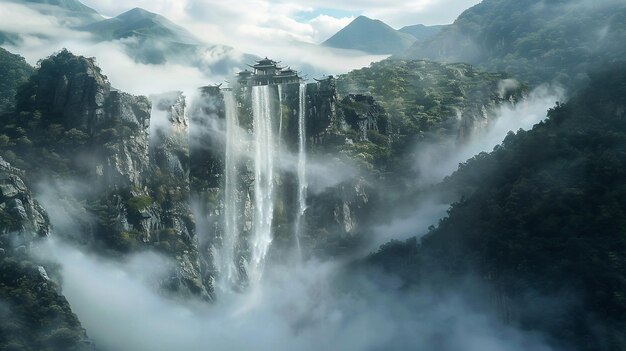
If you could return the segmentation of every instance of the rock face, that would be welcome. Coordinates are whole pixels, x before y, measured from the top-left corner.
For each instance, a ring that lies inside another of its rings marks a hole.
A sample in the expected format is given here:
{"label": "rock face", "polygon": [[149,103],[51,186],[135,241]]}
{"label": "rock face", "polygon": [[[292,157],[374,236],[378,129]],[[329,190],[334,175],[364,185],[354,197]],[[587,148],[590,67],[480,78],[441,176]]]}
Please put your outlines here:
{"label": "rock face", "polygon": [[350,94],[341,101],[342,106],[343,120],[354,130],[358,131],[361,140],[367,140],[367,132],[371,130],[384,134],[387,134],[389,127],[389,119],[383,108],[376,102],[372,96],[357,94]]}
{"label": "rock face", "polygon": [[[189,107],[181,92],[173,92],[151,97],[133,96],[113,89],[93,60],[62,51],[40,63],[40,67],[17,97],[17,113],[2,131],[8,133],[7,154],[28,171],[30,183],[49,179],[51,175],[64,179],[70,176],[87,190],[67,197],[85,218],[77,239],[98,253],[120,255],[152,247],[173,260],[174,265],[162,284],[165,293],[186,297],[213,299],[216,281],[220,274],[216,254],[230,237],[225,227],[226,210],[231,208],[238,237],[229,243],[243,287],[254,250],[249,239],[255,235],[255,212],[261,207],[257,198],[256,177],[271,178],[268,193],[272,205],[270,258],[289,254],[299,242],[303,255],[338,254],[355,248],[368,231],[368,219],[379,204],[374,188],[395,161],[396,141],[410,133],[416,137],[428,120],[443,110],[449,100],[466,107],[462,112],[472,114],[492,98],[471,100],[473,92],[492,91],[501,77],[497,76],[482,85],[471,68],[451,66],[431,68],[424,62],[380,67],[391,75],[414,68],[425,87],[414,96],[422,104],[412,111],[381,103],[374,94],[350,93],[338,101],[336,80],[332,77],[304,85],[295,83],[263,87],[264,112],[271,121],[268,133],[273,138],[268,152],[275,163],[267,175],[257,175],[254,106],[261,97],[250,85],[233,86],[232,98],[218,87],[206,87],[201,90],[201,98]],[[239,155],[234,168],[235,183],[226,195],[226,104],[237,113]],[[20,184],[0,184],[0,193],[8,199],[4,206],[21,217],[34,213],[22,199],[15,199]],[[300,172],[302,155],[307,159],[324,158],[338,161],[320,174],[312,175],[309,188]],[[355,172],[326,182],[314,178],[327,178],[344,168]],[[441,80],[458,77],[458,84],[441,88]],[[398,79],[389,86],[406,92],[405,81]],[[355,72],[355,82],[359,83],[372,72]],[[416,115],[404,119],[396,112],[405,110]],[[343,77],[343,89],[353,84]],[[503,101],[509,96],[504,94],[497,98]],[[459,124],[454,115],[454,128]],[[304,129],[304,144],[300,138]]]}
{"label": "rock face", "polygon": [[33,262],[34,258],[29,255],[31,246],[37,241],[48,236],[50,229],[50,224],[46,212],[34,199],[22,179],[23,173],[0,158],[0,299],[3,303],[0,307],[0,349],[82,350],[94,350],[93,345],[88,338],[55,281],[49,277],[44,263]]}
{"label": "rock face", "polygon": [[200,262],[195,220],[191,208],[189,129],[186,100],[181,92],[173,92],[152,97],[154,104],[151,122],[150,161],[152,167],[149,188],[155,200],[153,204],[140,213],[142,230],[148,233],[147,240],[153,242],[159,248],[173,255],[178,263],[176,271],[169,279],[169,286],[180,294],[198,295],[206,299],[210,298],[212,287],[201,279]]}
{"label": "rock face", "polygon": [[74,165],[78,171],[93,177],[96,184],[105,184],[109,187],[141,186],[143,173],[148,170],[148,146],[150,115],[150,104],[147,98],[134,96],[114,90],[93,59],[75,56],[65,50],[41,62],[41,66],[18,98],[18,112],[37,111],[45,121],[52,125],[60,125],[70,136],[66,142],[73,153],[87,154],[88,158],[74,159]]}
{"label": "rock face", "polygon": [[[189,154],[188,125],[185,98],[178,92],[155,97],[155,110],[148,98],[124,93],[113,88],[92,59],[76,56],[65,50],[42,61],[40,66],[18,98],[18,113],[38,121],[38,125],[27,131],[27,137],[35,152],[28,154],[22,149],[15,151],[23,152],[21,160],[33,174],[31,181],[49,180],[49,172],[63,176],[72,175],[74,180],[87,190],[68,200],[95,220],[84,223],[80,240],[99,252],[113,251],[130,253],[148,246],[156,248],[177,262],[171,274],[163,283],[164,291],[174,291],[181,295],[209,297],[200,279],[195,224],[190,205]],[[41,128],[48,128],[58,134],[57,138],[42,135]],[[50,156],[40,150],[54,152],[57,158],[50,163]]]}
{"label": "rock face", "polygon": [[[300,102],[305,105],[305,151],[308,156],[335,154],[347,142],[346,134],[360,132],[361,125],[354,123],[354,127],[345,121],[343,110],[339,112],[334,78],[330,77],[307,85],[305,94],[301,95],[303,87],[297,83],[267,86],[275,147],[273,158],[276,166],[272,175],[273,193],[272,243],[270,250],[270,259],[292,255],[296,245],[294,235],[298,218],[298,178],[295,159],[299,151],[299,124]],[[214,282],[221,277],[216,260],[227,234],[224,227],[226,210],[224,130],[226,117],[224,92],[217,87],[205,87],[203,91],[203,100],[191,115],[192,133],[191,163],[192,192],[198,203],[197,219],[206,232],[200,234],[200,249],[206,280]],[[304,256],[341,252],[349,247],[351,242],[358,241],[364,228],[362,219],[370,204],[369,185],[361,176],[353,179],[330,185],[318,193],[308,192],[308,208],[303,215],[300,242]],[[251,257],[249,240],[254,234],[254,227],[256,206],[255,181],[253,106],[254,100],[253,87],[243,85],[233,88],[240,131],[240,144],[244,151],[237,167],[237,188],[234,202],[229,205],[236,207],[239,239],[235,247],[237,265],[241,275],[245,276],[246,266]],[[378,113],[369,117],[376,119],[376,125],[362,125],[384,133],[388,130],[386,113],[373,100],[365,98]],[[355,119],[368,118],[364,114]]]}
{"label": "rock face", "polygon": [[50,224],[47,215],[44,210],[32,197],[21,177],[23,176],[22,171],[11,166],[10,164],[0,157],[0,216],[2,220],[1,224],[3,248],[6,250],[17,247],[24,246],[29,246],[32,242],[38,238],[48,236],[50,229]]}
{"label": "rock face", "polygon": [[117,133],[118,138],[105,144],[105,149],[100,163],[96,165],[97,176],[103,176],[106,184],[122,187],[141,187],[145,182],[145,175],[150,166],[148,156],[149,146],[150,103],[145,97],[132,95],[111,90],[107,103],[105,123],[96,126],[96,131],[101,131],[110,125]]}

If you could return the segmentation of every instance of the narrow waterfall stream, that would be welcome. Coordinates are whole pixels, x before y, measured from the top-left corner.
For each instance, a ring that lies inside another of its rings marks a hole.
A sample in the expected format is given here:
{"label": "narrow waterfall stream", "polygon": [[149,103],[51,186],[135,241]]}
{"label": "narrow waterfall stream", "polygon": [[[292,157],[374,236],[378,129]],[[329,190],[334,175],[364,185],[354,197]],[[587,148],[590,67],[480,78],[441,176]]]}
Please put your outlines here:
{"label": "narrow waterfall stream", "polygon": [[298,162],[297,166],[298,188],[298,205],[296,217],[296,228],[295,237],[298,253],[301,257],[302,253],[300,239],[301,241],[302,229],[303,224],[302,220],[306,207],[306,193],[307,189],[306,170],[306,126],[305,122],[306,110],[306,84],[300,84],[299,89],[299,98],[298,133],[299,140],[298,149]]}
{"label": "narrow waterfall stream", "polygon": [[274,165],[276,146],[272,126],[270,86],[254,86],[252,90],[253,124],[254,134],[253,138],[254,152],[254,205],[255,209],[251,242],[251,248],[252,254],[248,274],[251,283],[257,282],[261,279],[266,256],[272,240],[272,228],[274,205]]}
{"label": "narrow waterfall stream", "polygon": [[279,103],[278,108],[279,114],[278,118],[279,118],[278,139],[278,149],[279,153],[281,152],[283,135],[283,113],[282,102],[283,88],[281,84],[280,84],[276,87],[278,87],[278,99]]}
{"label": "narrow waterfall stream", "polygon": [[231,91],[225,91],[224,96],[226,119],[225,172],[224,205],[224,231],[218,264],[221,274],[221,283],[225,286],[232,286],[236,284],[239,279],[236,258],[236,246],[239,236],[237,191],[239,179],[237,170],[240,152],[239,145],[241,141],[238,122],[237,107],[234,95]]}

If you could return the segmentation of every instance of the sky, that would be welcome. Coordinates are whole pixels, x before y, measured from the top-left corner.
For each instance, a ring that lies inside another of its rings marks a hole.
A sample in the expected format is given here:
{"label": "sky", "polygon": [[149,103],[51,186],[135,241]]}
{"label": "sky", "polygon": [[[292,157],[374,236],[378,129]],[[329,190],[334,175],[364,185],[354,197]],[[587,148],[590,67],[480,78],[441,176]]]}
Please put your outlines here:
{"label": "sky", "polygon": [[348,1],[320,0],[316,1],[294,0],[235,0],[231,1],[211,0],[83,0],[82,2],[106,16],[115,16],[135,7],[139,7],[161,14],[197,34],[201,34],[209,42],[231,44],[242,38],[270,38],[300,41],[308,43],[320,43],[345,26],[357,16],[362,15],[381,20],[397,29],[407,25],[420,24],[444,24],[451,23],[464,10],[480,2],[479,0],[354,0]]}
{"label": "sky", "polygon": [[[226,56],[240,62],[243,52],[261,57],[267,56],[285,63],[311,77],[341,74],[384,59],[387,55],[370,55],[359,51],[335,49],[318,45],[347,25],[359,15],[381,20],[395,28],[416,24],[450,24],[463,11],[481,0],[388,0],[384,2],[376,0],[356,0],[339,2],[328,0],[309,1],[301,0],[130,0],[79,0],[106,17],[113,17],[137,7],[162,15],[190,32],[207,46],[208,50],[201,55],[207,65]],[[18,33],[23,40],[18,46],[4,45],[9,51],[23,55],[33,66],[39,60],[65,47],[76,54],[95,57],[115,87],[136,95],[147,95],[172,90],[190,91],[206,82],[222,82],[227,78],[214,72],[199,71],[196,66],[171,62],[165,67],[142,64],[127,56],[121,42],[102,42],[95,45],[88,33],[70,29],[64,19],[28,5],[21,0],[0,0],[0,31]],[[225,45],[235,49],[231,51],[213,44]],[[153,77],[148,84],[141,77]]]}

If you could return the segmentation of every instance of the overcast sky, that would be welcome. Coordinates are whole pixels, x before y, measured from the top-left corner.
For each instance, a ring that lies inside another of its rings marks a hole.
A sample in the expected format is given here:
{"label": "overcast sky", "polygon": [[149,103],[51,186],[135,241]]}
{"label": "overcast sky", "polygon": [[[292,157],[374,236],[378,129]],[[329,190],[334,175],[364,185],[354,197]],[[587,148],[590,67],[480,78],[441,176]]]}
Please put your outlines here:
{"label": "overcast sky", "polygon": [[[338,74],[369,65],[386,57],[370,55],[357,51],[332,49],[317,45],[351,22],[355,17],[362,15],[381,20],[396,28],[414,24],[440,24],[451,23],[462,12],[481,0],[355,0],[347,1],[325,0],[312,1],[298,0],[101,0],[79,0],[105,16],[112,17],[137,7],[160,14],[187,29],[200,39],[209,44],[224,44],[237,49],[230,54],[219,47],[213,47],[204,54],[203,60],[207,62],[220,59],[225,55],[239,55],[244,52],[274,58],[315,77],[327,74]],[[0,30],[20,34],[23,40],[18,46],[4,45],[10,51],[23,55],[33,66],[38,60],[66,47],[77,54],[97,57],[100,64],[116,87],[128,92],[145,95],[170,90],[183,90],[187,87],[197,87],[204,81],[219,82],[225,78],[218,76],[205,76],[195,67],[171,64],[166,68],[158,66],[141,64],[126,56],[120,43],[107,42],[96,44],[90,41],[90,34],[68,28],[63,17],[49,15],[38,11],[21,0],[0,0]],[[141,77],[152,77],[149,84]]]}
{"label": "overcast sky", "polygon": [[140,7],[158,13],[191,30],[208,42],[234,44],[243,38],[266,40],[269,36],[275,40],[294,40],[312,43],[322,42],[347,24],[357,16],[362,15],[381,20],[395,28],[415,24],[444,24],[451,23],[464,10],[480,2],[480,0],[358,0],[343,1],[329,0],[308,1],[304,0],[235,0],[229,1],[215,0],[81,0],[106,16],[114,16],[133,8]]}

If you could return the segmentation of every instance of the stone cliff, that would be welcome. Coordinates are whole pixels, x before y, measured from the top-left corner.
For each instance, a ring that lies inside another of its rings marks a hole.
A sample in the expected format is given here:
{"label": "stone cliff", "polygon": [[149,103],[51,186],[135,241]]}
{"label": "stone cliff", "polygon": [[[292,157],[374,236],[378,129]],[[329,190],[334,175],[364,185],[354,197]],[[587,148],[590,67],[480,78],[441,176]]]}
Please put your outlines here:
{"label": "stone cliff", "polygon": [[0,158],[0,302],[0,349],[21,350],[55,350],[89,351],[94,349],[92,342],[88,339],[85,332],[61,291],[55,266],[48,263],[32,254],[37,243],[48,236],[50,231],[50,224],[47,213],[33,198],[31,193],[22,179],[24,173]]}
{"label": "stone cliff", "polygon": [[65,50],[42,61],[39,68],[19,93],[15,123],[20,126],[10,136],[28,143],[27,147],[16,144],[9,154],[29,172],[29,182],[35,183],[71,177],[72,181],[87,189],[70,200],[95,220],[84,220],[79,240],[97,251],[112,254],[135,252],[152,246],[175,260],[178,264],[162,285],[168,291],[210,298],[200,276],[195,225],[190,205],[188,124],[185,99],[180,92],[153,97],[157,101],[153,110],[149,98],[123,93],[113,88],[92,59],[76,56]]}

